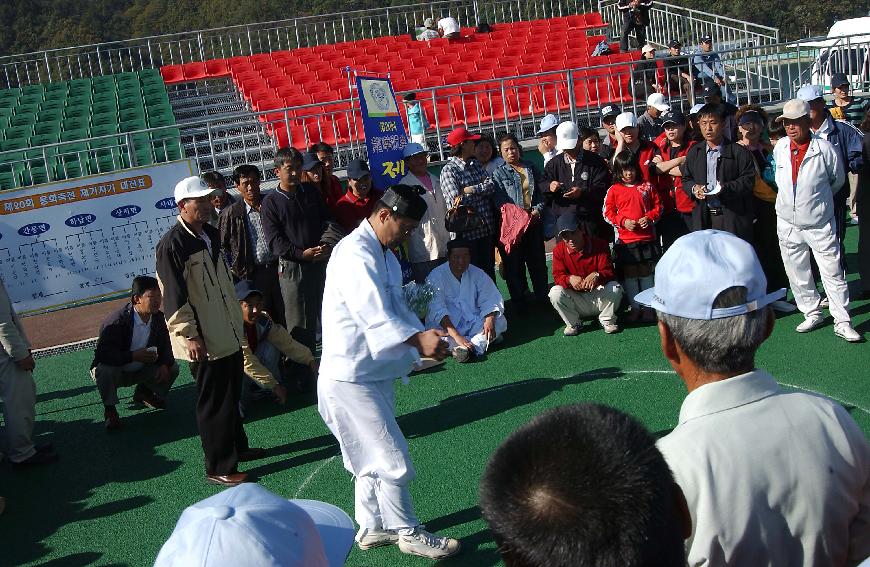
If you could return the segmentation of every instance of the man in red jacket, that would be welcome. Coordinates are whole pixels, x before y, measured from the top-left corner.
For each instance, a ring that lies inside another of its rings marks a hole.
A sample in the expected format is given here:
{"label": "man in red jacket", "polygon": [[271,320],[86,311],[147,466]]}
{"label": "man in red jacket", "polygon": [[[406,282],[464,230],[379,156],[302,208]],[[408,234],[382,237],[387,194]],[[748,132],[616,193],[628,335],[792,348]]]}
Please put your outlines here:
{"label": "man in red jacket", "polygon": [[619,332],[615,311],[622,300],[623,289],[616,281],[608,243],[586,233],[573,215],[561,215],[558,222],[558,233],[559,241],[553,252],[552,268],[555,285],[549,292],[551,304],[566,324],[564,336],[577,336],[580,332],[583,318],[596,316],[607,334]]}

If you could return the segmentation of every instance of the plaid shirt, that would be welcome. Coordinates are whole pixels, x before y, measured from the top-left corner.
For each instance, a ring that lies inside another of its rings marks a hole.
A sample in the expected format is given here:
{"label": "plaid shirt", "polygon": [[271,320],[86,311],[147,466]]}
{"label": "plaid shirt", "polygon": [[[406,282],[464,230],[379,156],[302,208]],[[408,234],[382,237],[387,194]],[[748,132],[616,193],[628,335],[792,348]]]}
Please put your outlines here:
{"label": "plaid shirt", "polygon": [[[492,199],[495,187],[493,180],[476,160],[472,159],[467,163],[458,157],[453,156],[449,158],[447,163],[443,166],[440,176],[440,182],[441,190],[448,208],[453,208],[457,197],[462,196],[462,204],[472,206],[484,222],[481,227],[463,234],[464,238],[471,240],[487,237],[496,233],[497,227]],[[467,195],[463,195],[464,187],[473,187],[474,193]]]}

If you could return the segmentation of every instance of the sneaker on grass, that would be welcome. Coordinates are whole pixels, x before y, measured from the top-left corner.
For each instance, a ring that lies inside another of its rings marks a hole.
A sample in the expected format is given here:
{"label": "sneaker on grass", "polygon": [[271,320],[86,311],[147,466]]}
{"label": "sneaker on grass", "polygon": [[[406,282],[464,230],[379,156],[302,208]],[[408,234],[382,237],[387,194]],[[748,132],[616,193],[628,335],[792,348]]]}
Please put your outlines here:
{"label": "sneaker on grass", "polygon": [[453,556],[459,552],[461,547],[460,542],[455,539],[436,535],[426,531],[420,525],[413,534],[399,536],[399,548],[403,553],[425,557],[431,559],[438,560]]}
{"label": "sneaker on grass", "polygon": [[393,530],[388,530],[377,528],[361,528],[355,537],[358,547],[362,550],[367,550],[372,548],[395,544],[399,539],[397,532]]}
{"label": "sneaker on grass", "polygon": [[453,349],[452,354],[453,358],[459,363],[464,363],[469,361],[471,355],[470,353],[470,349],[464,346],[458,346]]}

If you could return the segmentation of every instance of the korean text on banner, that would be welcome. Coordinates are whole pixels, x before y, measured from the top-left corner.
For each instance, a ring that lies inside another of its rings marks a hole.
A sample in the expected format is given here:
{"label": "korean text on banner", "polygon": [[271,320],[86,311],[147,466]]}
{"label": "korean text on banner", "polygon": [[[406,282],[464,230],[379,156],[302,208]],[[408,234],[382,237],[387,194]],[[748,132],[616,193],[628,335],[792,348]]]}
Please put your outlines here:
{"label": "korean text on banner", "polygon": [[389,79],[357,76],[357,82],[370,169],[374,188],[382,191],[398,182],[405,174],[402,151],[407,142],[406,132],[400,116],[394,93]]}
{"label": "korean text on banner", "polygon": [[193,173],[190,161],[181,161],[158,166],[119,171],[109,174],[16,190],[0,192],[0,275],[18,313],[34,313],[101,298],[129,290],[132,277],[144,274],[153,275],[155,270],[154,251],[159,238],[176,222],[177,211],[173,196],[174,184]]}

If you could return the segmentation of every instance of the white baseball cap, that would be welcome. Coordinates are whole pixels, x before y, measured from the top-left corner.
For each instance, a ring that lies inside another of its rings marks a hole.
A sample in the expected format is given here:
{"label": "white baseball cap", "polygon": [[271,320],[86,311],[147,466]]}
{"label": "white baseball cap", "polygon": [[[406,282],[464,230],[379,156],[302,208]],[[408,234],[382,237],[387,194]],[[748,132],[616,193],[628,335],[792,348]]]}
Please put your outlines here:
{"label": "white baseball cap", "polygon": [[663,94],[659,93],[653,93],[648,97],[647,101],[647,105],[653,107],[662,112],[670,111],[670,106],[667,102]]}
{"label": "white baseball cap", "polygon": [[645,44],[642,48],[641,50],[644,54],[648,52],[654,52],[657,50],[653,46],[649,44]]}
{"label": "white baseball cap", "polygon": [[797,119],[808,115],[810,111],[809,103],[807,101],[798,99],[793,99],[786,102],[783,107],[783,111],[782,115],[776,118],[775,122],[781,122],[785,119]]}
{"label": "white baseball cap", "polygon": [[615,126],[616,130],[620,132],[623,128],[630,127],[637,127],[637,119],[634,113],[630,112],[623,112],[616,117]]}
{"label": "white baseball cap", "polygon": [[823,94],[819,86],[813,85],[808,84],[803,86],[798,90],[796,94],[796,98],[808,102],[810,102],[819,98],[823,98]]}
{"label": "white baseball cap", "polygon": [[556,132],[556,150],[571,150],[576,148],[579,138],[579,130],[577,126],[574,122],[566,121],[558,125]]}
{"label": "white baseball cap", "polygon": [[154,567],[221,567],[227,565],[238,567],[338,567],[344,564],[354,540],[353,522],[345,512],[331,504],[309,500],[287,500],[254,483],[245,483],[216,494],[185,509],[170,536],[161,549]]}
{"label": "white baseball cap", "polygon": [[191,176],[179,181],[176,185],[174,191],[175,202],[179,203],[184,199],[196,198],[212,194],[218,190],[208,186],[206,182],[199,177],[195,176]]}
{"label": "white baseball cap", "polygon": [[540,123],[537,133],[542,134],[557,127],[558,123],[558,119],[555,115],[551,114],[546,114],[543,118]]}
{"label": "white baseball cap", "polygon": [[403,149],[403,158],[407,158],[421,153],[427,153],[427,151],[421,144],[417,143],[407,143]]}
{"label": "white baseball cap", "polygon": [[705,104],[701,103],[697,103],[691,107],[689,114],[692,115],[698,114]]}
{"label": "white baseball cap", "polygon": [[[727,232],[715,230],[703,230],[694,232],[677,239],[659,261],[655,269],[654,287],[643,291],[635,297],[636,301],[664,313],[693,320],[708,320],[731,317],[757,310],[785,296],[787,290],[783,289],[767,294],[767,280],[752,246],[742,239]],[[725,289],[738,286],[747,288],[747,303],[727,308],[713,308],[714,301]]]}

